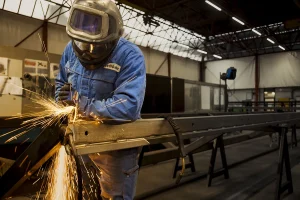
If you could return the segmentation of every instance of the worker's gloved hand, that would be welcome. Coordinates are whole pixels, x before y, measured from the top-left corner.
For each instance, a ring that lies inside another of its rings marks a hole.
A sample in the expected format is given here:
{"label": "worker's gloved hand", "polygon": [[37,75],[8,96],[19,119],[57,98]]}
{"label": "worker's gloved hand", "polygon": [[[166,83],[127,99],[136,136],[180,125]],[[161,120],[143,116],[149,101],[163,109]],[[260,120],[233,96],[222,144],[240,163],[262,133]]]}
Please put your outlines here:
{"label": "worker's gloved hand", "polygon": [[76,106],[73,100],[65,100],[63,101],[60,102],[65,106]]}
{"label": "worker's gloved hand", "polygon": [[63,101],[70,100],[69,98],[71,91],[71,85],[67,83],[67,84],[64,85],[60,90],[58,94],[58,101]]}

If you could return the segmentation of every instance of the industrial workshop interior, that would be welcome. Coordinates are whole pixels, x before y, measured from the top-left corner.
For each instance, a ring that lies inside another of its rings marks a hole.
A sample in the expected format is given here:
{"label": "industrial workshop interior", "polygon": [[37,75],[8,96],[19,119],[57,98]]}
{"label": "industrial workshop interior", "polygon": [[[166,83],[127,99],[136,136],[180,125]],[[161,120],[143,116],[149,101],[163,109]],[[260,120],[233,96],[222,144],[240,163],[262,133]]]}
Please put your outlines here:
{"label": "industrial workshop interior", "polygon": [[300,41],[300,0],[117,0],[0,0],[0,199],[23,200],[214,200],[300,200],[300,135]]}

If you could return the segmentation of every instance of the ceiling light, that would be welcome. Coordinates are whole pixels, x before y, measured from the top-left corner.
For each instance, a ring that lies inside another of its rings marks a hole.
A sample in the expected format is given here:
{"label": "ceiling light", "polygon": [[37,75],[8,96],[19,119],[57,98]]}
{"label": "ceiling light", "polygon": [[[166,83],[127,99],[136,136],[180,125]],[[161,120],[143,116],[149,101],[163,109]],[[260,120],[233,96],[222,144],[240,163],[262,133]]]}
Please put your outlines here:
{"label": "ceiling light", "polygon": [[205,2],[213,7],[218,10],[221,11],[222,9],[211,2],[207,0]]}
{"label": "ceiling light", "polygon": [[285,48],[280,45],[278,47],[282,49],[283,50],[285,50]]}
{"label": "ceiling light", "polygon": [[272,40],[268,38],[267,39],[270,43],[274,44],[276,43]]}
{"label": "ceiling light", "polygon": [[213,57],[220,59],[222,59],[222,57],[217,55],[213,55]]}
{"label": "ceiling light", "polygon": [[200,50],[198,49],[197,51],[204,54],[207,54],[207,52],[202,50]]}
{"label": "ceiling light", "polygon": [[260,36],[263,35],[261,33],[254,29],[252,29],[253,32]]}
{"label": "ceiling light", "polygon": [[191,48],[189,46],[182,44],[178,43],[179,46],[186,48]]}
{"label": "ceiling light", "polygon": [[235,17],[233,17],[231,18],[242,25],[245,25],[245,23]]}

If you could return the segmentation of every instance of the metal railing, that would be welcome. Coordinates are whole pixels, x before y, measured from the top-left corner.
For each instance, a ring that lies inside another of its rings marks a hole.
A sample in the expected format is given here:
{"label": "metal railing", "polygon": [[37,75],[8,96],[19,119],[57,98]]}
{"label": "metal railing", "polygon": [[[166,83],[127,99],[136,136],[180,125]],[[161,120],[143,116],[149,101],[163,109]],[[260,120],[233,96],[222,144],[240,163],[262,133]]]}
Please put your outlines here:
{"label": "metal railing", "polygon": [[248,101],[244,101],[242,102],[229,102],[228,105],[228,111],[231,112],[295,112],[300,111],[300,102],[298,101],[284,101],[264,102],[256,102]]}

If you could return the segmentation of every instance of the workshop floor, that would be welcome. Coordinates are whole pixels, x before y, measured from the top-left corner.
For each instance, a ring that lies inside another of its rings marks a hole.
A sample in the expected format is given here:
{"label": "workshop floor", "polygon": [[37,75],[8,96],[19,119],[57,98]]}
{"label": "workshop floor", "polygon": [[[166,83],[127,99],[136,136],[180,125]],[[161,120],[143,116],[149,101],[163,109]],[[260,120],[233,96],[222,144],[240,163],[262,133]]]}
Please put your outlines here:
{"label": "workshop floor", "polygon": [[[255,200],[263,200],[274,199],[275,187],[275,175],[277,167],[278,151],[269,154],[233,168],[229,170],[230,175],[230,179],[226,180],[222,177],[215,178],[213,181],[212,187],[208,188],[206,178],[199,180],[145,199],[148,200],[156,200],[160,199],[167,200],[240,200],[246,199]],[[175,160],[174,160],[155,165],[142,168],[139,175],[137,191],[137,196],[155,189],[163,187],[166,185],[174,183],[172,176]],[[227,160],[229,165],[233,163],[270,149],[269,144],[269,137],[265,137],[256,139],[230,146],[226,148]],[[294,193],[286,196],[285,200],[300,200],[300,147],[292,149],[289,149],[290,151],[294,189]],[[207,173],[211,151],[194,155],[197,173]],[[218,161],[215,168],[218,169],[221,165],[219,155],[218,153]]]}
{"label": "workshop floor", "polygon": [[[213,179],[212,187],[208,188],[206,178],[200,179],[192,183],[186,184],[166,192],[157,194],[144,200],[247,200],[265,200],[274,199],[276,171],[277,167],[278,151],[274,152],[237,166],[229,170],[230,179],[226,180],[221,176],[217,178]],[[175,180],[172,177],[175,160],[171,160],[166,162],[151,166],[141,168],[138,180],[137,193],[137,197],[139,197],[147,192],[162,188],[167,185],[174,184]],[[229,165],[271,149],[269,145],[269,137],[266,136],[226,147],[227,160]],[[300,200],[300,147],[293,149],[289,148],[291,161],[294,187],[294,193],[286,196],[285,200]],[[197,174],[203,174],[207,173],[211,151],[201,153],[193,155],[196,166]],[[31,183],[25,184],[34,191],[38,191],[39,186],[33,187]],[[220,168],[221,164],[218,152],[217,158],[216,169]],[[21,197],[16,200],[28,200],[31,198]],[[190,178],[195,174],[187,173]],[[26,191],[29,192],[27,187]],[[288,140],[290,141],[290,136]]]}

